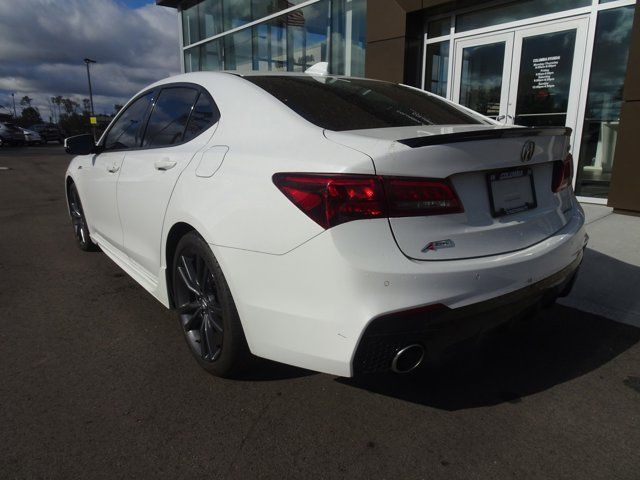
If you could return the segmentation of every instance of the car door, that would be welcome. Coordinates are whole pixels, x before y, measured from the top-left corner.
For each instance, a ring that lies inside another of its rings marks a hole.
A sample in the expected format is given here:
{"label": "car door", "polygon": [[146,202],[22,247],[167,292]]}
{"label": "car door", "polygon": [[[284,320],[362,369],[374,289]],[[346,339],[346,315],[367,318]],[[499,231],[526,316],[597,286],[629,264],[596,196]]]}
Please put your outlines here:
{"label": "car door", "polygon": [[153,92],[147,92],[134,100],[124,109],[100,142],[101,153],[94,155],[90,165],[82,174],[83,180],[80,193],[87,218],[93,233],[99,236],[98,241],[102,243],[107,242],[118,250],[123,250],[123,236],[116,197],[117,191],[117,184],[126,151],[140,145],[142,127],[152,101]]}
{"label": "car door", "polygon": [[124,248],[129,258],[153,277],[157,277],[161,263],[161,238],[165,213],[176,181],[197,151],[206,146],[207,138],[199,135],[218,121],[219,113],[210,95],[195,85],[180,84],[163,87],[154,101],[144,135],[141,149],[127,152],[118,183],[117,193],[119,210],[123,229]]}

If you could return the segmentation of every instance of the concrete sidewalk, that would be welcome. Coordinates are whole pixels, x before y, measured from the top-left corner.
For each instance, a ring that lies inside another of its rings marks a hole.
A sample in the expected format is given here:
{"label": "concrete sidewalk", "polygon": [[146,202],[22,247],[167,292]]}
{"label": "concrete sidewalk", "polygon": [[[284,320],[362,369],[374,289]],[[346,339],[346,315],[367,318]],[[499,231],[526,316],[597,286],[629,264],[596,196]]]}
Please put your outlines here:
{"label": "concrete sidewalk", "polygon": [[578,279],[571,294],[567,297],[559,300],[561,304],[640,328],[640,217],[616,214],[608,207],[590,204],[583,204],[587,220],[587,229],[590,239]]}

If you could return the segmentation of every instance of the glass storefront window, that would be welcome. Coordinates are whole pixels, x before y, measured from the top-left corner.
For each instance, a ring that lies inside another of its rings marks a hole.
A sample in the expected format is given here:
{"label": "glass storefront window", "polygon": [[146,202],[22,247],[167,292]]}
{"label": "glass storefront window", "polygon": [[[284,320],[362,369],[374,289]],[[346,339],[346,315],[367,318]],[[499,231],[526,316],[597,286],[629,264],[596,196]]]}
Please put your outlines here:
{"label": "glass storefront window", "polygon": [[[303,8],[296,9],[249,28],[225,35],[197,47],[185,49],[184,54],[185,71],[210,70],[303,71],[318,62],[330,62],[330,73],[364,76],[364,64],[366,37],[366,0],[323,0]],[[189,3],[182,11],[184,44],[187,45],[219,33],[218,29],[226,30],[239,27],[251,21],[252,15],[262,17],[296,5],[304,0],[207,0],[197,3]]]}
{"label": "glass storefront window", "polygon": [[252,21],[251,8],[251,0],[222,0],[222,14],[224,31],[230,30],[241,26]]}
{"label": "glass storefront window", "polygon": [[186,3],[183,7],[181,14],[182,18],[182,27],[183,41],[184,47],[200,40],[198,13],[198,2],[194,1]]}
{"label": "glass storefront window", "polygon": [[223,32],[222,0],[201,0],[187,2],[182,8],[183,41],[184,47],[198,41]]}
{"label": "glass storefront window", "polygon": [[198,70],[213,71],[218,71],[223,69],[223,43],[222,39],[215,39],[200,46],[200,60],[201,64]]}
{"label": "glass storefront window", "polygon": [[451,17],[447,17],[442,19],[431,21],[427,23],[427,38],[434,38],[451,34],[450,33]]}
{"label": "glass storefront window", "polygon": [[424,87],[426,90],[446,98],[448,77],[449,53],[449,41],[427,44],[426,51],[425,83]]}
{"label": "glass storefront window", "polygon": [[586,109],[581,141],[576,183],[576,194],[584,196],[606,198],[608,194],[622,102],[622,94],[627,67],[628,54],[635,7],[633,5],[602,11],[598,14]]}
{"label": "glass storefront window", "polygon": [[198,4],[198,12],[200,31],[200,40],[219,34],[223,31],[222,12],[222,0],[205,0]]}
{"label": "glass storefront window", "polygon": [[251,12],[253,20],[257,20],[264,17],[271,15],[279,11],[290,8],[307,0],[252,0]]}
{"label": "glass storefront window", "polygon": [[185,73],[187,73],[200,70],[199,63],[200,52],[199,51],[199,47],[196,46],[191,48],[184,51],[184,67]]}
{"label": "glass storefront window", "polygon": [[223,37],[224,45],[224,70],[251,71],[253,68],[252,41],[252,29],[246,29]]}
{"label": "glass storefront window", "polygon": [[456,16],[456,31],[460,32],[509,22],[562,11],[591,5],[591,0],[520,0],[522,1],[512,2],[462,14]]}

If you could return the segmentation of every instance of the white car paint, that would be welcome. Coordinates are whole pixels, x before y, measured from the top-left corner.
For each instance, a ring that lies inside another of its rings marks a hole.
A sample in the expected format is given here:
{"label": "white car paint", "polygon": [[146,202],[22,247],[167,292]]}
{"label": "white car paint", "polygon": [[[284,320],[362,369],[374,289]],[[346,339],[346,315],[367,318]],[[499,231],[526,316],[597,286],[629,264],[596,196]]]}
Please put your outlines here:
{"label": "white car paint", "polygon": [[[166,278],[167,238],[173,226],[187,223],[205,239],[222,268],[235,301],[249,347],[255,355],[294,365],[343,376],[352,376],[354,355],[366,326],[377,316],[435,302],[454,309],[511,293],[553,275],[581,257],[585,241],[583,212],[569,189],[553,195],[550,191],[552,161],[564,158],[568,148],[566,137],[534,137],[537,147],[530,164],[536,171],[536,189],[550,192],[538,197],[538,209],[493,219],[488,210],[484,171],[520,165],[523,138],[476,141],[411,148],[396,141],[405,138],[501,128],[489,121],[484,125],[406,127],[339,132],[328,131],[307,121],[270,94],[240,76],[228,73],[198,72],[165,79],[149,87],[187,81],[202,86],[212,95],[222,115],[218,122],[201,135],[183,145],[78,156],[72,160],[66,174],[78,187],[93,239],[106,254],[168,308],[171,304]],[[441,178],[450,177],[464,205],[464,213],[423,217],[361,219],[325,229],[301,212],[274,184],[271,177],[278,172],[339,173]],[[456,247],[425,253],[420,250],[431,241],[453,239]]]}

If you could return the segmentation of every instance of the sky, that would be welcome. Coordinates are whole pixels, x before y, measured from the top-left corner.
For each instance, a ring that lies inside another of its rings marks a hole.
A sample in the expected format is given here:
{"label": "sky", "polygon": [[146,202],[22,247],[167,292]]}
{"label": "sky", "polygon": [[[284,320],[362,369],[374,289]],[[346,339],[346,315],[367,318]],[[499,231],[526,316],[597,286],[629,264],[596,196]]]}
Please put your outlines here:
{"label": "sky", "polygon": [[44,120],[48,121],[50,114],[47,98],[59,95],[70,98],[82,104],[82,98],[89,98],[86,70],[83,60],[86,56],[99,62],[91,65],[91,74],[95,112],[112,114],[115,104],[123,104],[135,93],[152,82],[180,72],[177,13],[175,9],[157,6],[150,0],[0,0],[0,106],[0,112],[13,109],[11,93],[15,93],[17,113],[21,112],[20,99],[26,95],[34,99],[33,105],[38,107]]}

